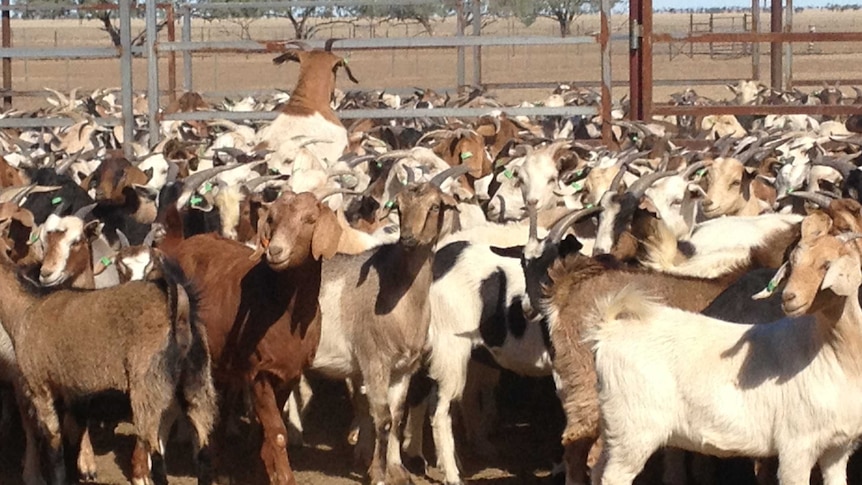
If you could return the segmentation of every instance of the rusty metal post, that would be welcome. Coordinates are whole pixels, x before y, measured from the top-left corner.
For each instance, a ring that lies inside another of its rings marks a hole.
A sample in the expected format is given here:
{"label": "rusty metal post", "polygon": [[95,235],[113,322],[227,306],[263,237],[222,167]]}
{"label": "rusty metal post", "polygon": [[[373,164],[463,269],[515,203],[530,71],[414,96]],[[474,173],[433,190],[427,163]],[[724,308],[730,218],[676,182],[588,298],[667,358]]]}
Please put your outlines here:
{"label": "rusty metal post", "polygon": [[[783,71],[784,88],[788,90],[792,89],[792,72],[793,68],[792,53],[793,44],[790,42],[785,43],[785,59],[783,67]],[[784,33],[791,33],[793,30],[792,24],[793,14],[793,0],[786,0],[787,3],[785,11],[786,20],[784,28]]]}
{"label": "rusty metal post", "polygon": [[[462,45],[457,48],[457,69],[456,78],[457,88],[460,90],[465,84],[465,49]],[[465,23],[464,0],[457,0],[456,5],[456,35],[459,37],[463,37],[465,32]]]}
{"label": "rusty metal post", "polygon": [[[176,99],[176,85],[177,81],[176,76],[176,52],[172,50],[169,52],[168,63],[168,89],[169,101],[174,102]],[[169,3],[165,6],[166,16],[168,41],[172,43],[176,41],[175,21],[176,23],[175,12],[173,3]]]}
{"label": "rusty metal post", "polygon": [[[12,86],[12,71],[11,58],[5,56],[2,61],[3,88],[5,92],[3,99],[3,104],[4,110],[10,110],[12,107],[12,98],[11,94]],[[4,8],[2,12],[2,48],[10,48],[12,44],[11,39],[11,33],[10,12],[8,9],[10,3],[9,0],[2,0],[2,5]]]}
{"label": "rusty metal post", "polygon": [[[472,48],[473,66],[473,85],[479,87],[482,83],[482,46],[475,46]],[[482,19],[481,18],[481,0],[472,0],[471,4],[472,8],[473,27],[472,32],[473,36],[477,37],[481,36]]]}
{"label": "rusty metal post", "polygon": [[630,102],[630,120],[639,120],[643,119],[642,93],[642,79],[641,58],[642,54],[641,47],[641,40],[642,26],[641,22],[642,0],[630,0],[629,23],[630,30],[629,35],[629,56],[630,90],[629,96]]}
{"label": "rusty metal post", "polygon": [[[782,66],[782,51],[781,53],[782,41],[772,41],[770,46],[771,64],[770,69],[771,83],[771,87],[778,91],[782,90],[782,77],[783,73]],[[782,12],[783,8],[783,4],[782,0],[771,0],[771,9],[770,13],[771,27],[771,32],[780,34],[783,29],[783,17]]]}
{"label": "rusty metal post", "polygon": [[[752,80],[759,81],[761,77],[760,72],[760,42],[753,42],[751,54],[752,58]],[[759,0],[752,0],[752,14],[751,33],[758,34],[760,30],[760,22],[761,12]]]}
{"label": "rusty metal post", "polygon": [[652,120],[653,93],[653,0],[641,0],[642,46],[641,68],[642,72],[641,97],[643,119],[648,121]]}
{"label": "rusty metal post", "polygon": [[131,159],[133,152],[132,142],[134,138],[134,129],[135,123],[133,111],[134,98],[132,72],[131,33],[131,0],[119,0],[120,33],[121,47],[121,85],[123,132],[123,150],[126,157]]}
{"label": "rusty metal post", "polygon": [[159,60],[157,48],[158,39],[157,24],[157,11],[156,0],[146,0],[145,9],[147,66],[148,71],[147,84],[149,147],[152,148],[159,142],[160,129],[158,120],[160,104],[160,97],[158,64]]}
{"label": "rusty metal post", "polygon": [[612,140],[611,120],[612,114],[612,82],[611,59],[610,24],[611,6],[611,0],[601,0],[601,26],[599,39],[601,48],[601,107],[602,129],[602,140],[605,145],[609,145]]}

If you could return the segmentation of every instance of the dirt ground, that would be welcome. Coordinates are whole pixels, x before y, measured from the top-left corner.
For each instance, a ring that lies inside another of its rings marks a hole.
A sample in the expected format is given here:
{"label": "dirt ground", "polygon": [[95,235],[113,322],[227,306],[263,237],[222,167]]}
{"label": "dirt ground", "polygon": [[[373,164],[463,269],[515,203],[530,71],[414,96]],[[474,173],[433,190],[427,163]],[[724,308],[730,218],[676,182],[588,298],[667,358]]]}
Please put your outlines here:
{"label": "dirt ground", "polygon": [[[561,412],[549,378],[540,380],[509,376],[504,382],[499,393],[499,419],[490,438],[497,449],[497,455],[492,457],[478,457],[467,444],[457,443],[463,476],[472,484],[505,485],[550,483],[550,468],[559,455],[559,433],[562,428]],[[347,443],[346,436],[352,414],[344,387],[338,383],[316,380],[314,384],[316,392],[305,422],[305,445],[300,449],[291,449],[289,455],[299,485],[348,485],[366,483],[364,468],[354,465],[353,448]],[[105,428],[95,428],[93,438],[99,472],[97,484],[111,485],[128,483],[130,455],[134,444],[128,423],[120,423],[114,433]],[[254,444],[259,437],[251,425],[240,433],[244,438],[231,439],[231,455],[226,466],[233,484],[258,484],[267,483]],[[17,427],[9,436],[0,437],[0,485],[21,485],[19,462],[24,444]],[[168,448],[167,459],[170,483],[176,485],[192,485],[196,483],[188,446],[176,443]],[[443,477],[438,469],[429,466],[427,476],[413,474],[416,485],[441,484]],[[430,426],[426,422],[425,439],[426,456],[433,465],[434,459]],[[464,434],[456,430],[456,438]]]}
{"label": "dirt ground", "polygon": [[[599,45],[551,46],[523,47],[487,47],[482,50],[482,83],[553,82],[597,83],[600,78]],[[743,45],[713,45],[715,57],[707,55],[710,46],[676,43],[654,45],[655,101],[666,102],[670,93],[694,86],[700,94],[719,99],[731,98],[731,93],[720,84],[698,86],[688,83],[662,86],[662,82],[689,79],[751,79],[753,58]],[[452,88],[456,79],[456,49],[345,51],[362,89]],[[195,54],[192,59],[193,88],[218,102],[224,97],[239,98],[237,93],[266,92],[276,89],[288,89],[294,84],[298,70],[295,66],[272,66],[270,54],[217,54]],[[82,93],[119,85],[119,62],[114,59],[102,60],[17,60],[13,62],[13,88],[18,91],[43,91],[46,86],[67,93],[75,87]],[[862,80],[862,51],[857,43],[793,43],[793,80]],[[13,45],[23,47],[82,46],[107,47],[111,45],[98,20],[12,20]],[[292,33],[288,20],[274,18],[246,20],[192,21],[191,40],[226,41],[244,37],[259,41],[291,39]],[[802,10],[793,14],[794,31],[862,31],[862,16],[853,11]],[[423,36],[418,26],[381,23],[360,19],[321,29],[318,38]],[[485,26],[482,35],[558,35],[555,23],[543,18],[527,28],[515,19],[498,19]],[[708,14],[655,13],[655,32],[685,33],[709,20]],[[627,39],[613,42],[612,77],[616,84],[613,94],[615,100],[627,95],[628,63]],[[492,91],[502,102],[539,101],[547,96],[549,89],[509,89]],[[717,14],[713,20],[715,31],[739,31],[752,20],[749,14]],[[573,34],[595,34],[599,30],[598,15],[585,15],[574,21]],[[134,86],[142,91],[146,85],[146,64],[139,58],[134,63]],[[769,83],[769,44],[761,44],[760,79]],[[611,17],[612,35],[627,34],[627,14],[616,14]],[[435,22],[435,36],[453,35],[453,18]],[[168,89],[168,57],[164,53],[159,62],[161,90]],[[14,106],[24,109],[46,105],[44,99],[18,98]],[[177,87],[183,87],[183,56],[176,55]],[[467,49],[466,71],[468,84],[473,77],[471,49]],[[345,90],[357,87],[341,76],[338,87]],[[132,27],[135,34],[144,29],[143,21],[135,19]],[[769,14],[763,14],[760,23],[762,29],[769,27]],[[168,41],[165,28],[159,40]],[[809,91],[817,87],[803,87]]]}

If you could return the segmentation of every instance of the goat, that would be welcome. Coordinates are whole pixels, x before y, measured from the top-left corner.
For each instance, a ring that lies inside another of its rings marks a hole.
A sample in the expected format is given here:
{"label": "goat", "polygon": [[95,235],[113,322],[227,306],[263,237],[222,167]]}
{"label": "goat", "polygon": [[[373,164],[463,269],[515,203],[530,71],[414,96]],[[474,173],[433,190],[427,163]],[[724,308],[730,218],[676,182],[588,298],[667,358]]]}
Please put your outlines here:
{"label": "goat", "polygon": [[[200,460],[206,460],[209,435],[214,421],[216,405],[204,332],[197,317],[197,296],[180,270],[170,263],[163,284],[138,282],[90,292],[60,290],[43,296],[18,279],[16,267],[8,259],[0,262],[0,278],[7,293],[0,306],[0,320],[13,341],[20,370],[16,391],[35,414],[34,422],[24,419],[30,437],[36,428],[48,444],[51,483],[66,483],[59,420],[53,403],[59,398],[69,406],[77,399],[112,390],[128,393],[139,444],[133,457],[133,483],[145,483],[150,473],[150,456],[156,483],[167,483],[162,456],[164,439],[163,416],[180,398],[196,432]],[[209,482],[208,471],[201,467],[198,480]]]}
{"label": "goat", "polygon": [[770,210],[776,198],[775,189],[756,177],[757,173],[756,168],[744,166],[745,161],[738,158],[719,158],[705,162],[708,166],[707,175],[708,186],[707,196],[702,205],[704,215],[708,218],[713,218],[725,215],[757,215]]}
{"label": "goat", "polygon": [[394,434],[399,430],[409,379],[418,367],[425,347],[430,321],[429,291],[432,281],[433,249],[439,237],[450,229],[452,222],[451,212],[456,206],[455,199],[438,188],[447,177],[464,173],[470,167],[458,166],[437,174],[428,184],[408,184],[395,198],[400,216],[400,238],[398,243],[385,245],[356,256],[339,255],[324,265],[320,299],[323,310],[323,331],[320,346],[311,368],[331,378],[360,378],[366,389],[374,430],[360,431],[360,438],[376,436],[369,473],[372,483],[406,483],[410,477],[402,465],[399,443]]}
{"label": "goat", "polygon": [[862,234],[829,234],[833,221],[822,212],[814,212],[803,221],[801,243],[791,252],[788,281],[782,293],[782,306],[788,318],[763,326],[733,324],[663,306],[634,285],[597,299],[590,319],[593,326],[587,338],[595,353],[605,446],[593,477],[593,484],[630,484],[652,451],[665,444],[720,456],[741,455],[764,457],[778,454],[781,485],[808,484],[811,468],[819,461],[826,485],[846,484],[846,464],[862,431],[862,413],[857,406],[862,368],[858,353],[862,340],[859,331],[862,313],[857,296],[862,279],[862,260],[857,246],[846,244]]}
{"label": "goat", "polygon": [[693,311],[700,311],[735,280],[735,274],[713,279],[675,276],[641,269],[625,268],[609,257],[590,258],[578,253],[567,240],[561,247],[561,240],[567,225],[584,214],[576,213],[560,220],[542,242],[538,241],[534,231],[524,250],[524,271],[527,292],[534,307],[539,310],[549,329],[551,345],[553,349],[553,366],[558,385],[558,392],[567,420],[562,439],[565,450],[564,455],[568,483],[586,483],[589,451],[599,434],[599,404],[595,390],[595,370],[591,350],[581,341],[587,319],[578,302],[591,301],[597,297],[636,281],[649,286],[671,301],[673,305]]}
{"label": "goat", "polygon": [[[258,224],[259,243],[257,249],[210,234],[198,235],[185,240],[166,237],[159,247],[168,254],[174,255],[199,288],[201,296],[201,320],[206,326],[216,385],[222,391],[243,391],[250,386],[255,413],[264,430],[260,455],[271,483],[294,485],[295,481],[286,453],[287,433],[279,411],[283,407],[290,389],[314,355],[320,338],[321,307],[318,302],[322,260],[334,256],[341,231],[333,213],[311,195],[286,192],[269,206]],[[212,446],[217,449],[225,445],[220,425]],[[265,262],[259,259],[265,253]]]}
{"label": "goat", "polygon": [[324,142],[311,145],[308,149],[321,163],[328,165],[336,162],[343,153],[348,143],[346,130],[330,106],[330,102],[335,84],[335,74],[338,68],[343,68],[353,83],[358,83],[344,59],[331,52],[332,41],[327,41],[325,50],[306,50],[303,43],[293,42],[299,49],[292,49],[272,60],[276,65],[289,61],[294,61],[300,64],[299,78],[288,102],[274,121],[258,133],[257,145],[267,147],[276,152],[271,155],[269,168],[284,172],[281,165],[287,160],[293,159],[300,144],[296,141],[301,138],[320,140]]}

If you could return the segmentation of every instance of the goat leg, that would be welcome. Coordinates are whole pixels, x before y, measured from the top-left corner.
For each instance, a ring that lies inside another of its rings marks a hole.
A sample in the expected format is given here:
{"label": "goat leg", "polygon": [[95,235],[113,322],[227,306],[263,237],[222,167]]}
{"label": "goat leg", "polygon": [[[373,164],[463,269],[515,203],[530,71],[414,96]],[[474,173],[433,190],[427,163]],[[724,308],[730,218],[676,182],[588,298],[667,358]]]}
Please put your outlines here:
{"label": "goat leg", "polygon": [[254,407],[258,420],[263,428],[263,441],[261,446],[260,455],[265,467],[271,484],[284,485],[296,485],[295,477],[290,466],[286,450],[287,446],[287,431],[280,413],[273,387],[267,376],[258,376],[253,383],[253,395]]}

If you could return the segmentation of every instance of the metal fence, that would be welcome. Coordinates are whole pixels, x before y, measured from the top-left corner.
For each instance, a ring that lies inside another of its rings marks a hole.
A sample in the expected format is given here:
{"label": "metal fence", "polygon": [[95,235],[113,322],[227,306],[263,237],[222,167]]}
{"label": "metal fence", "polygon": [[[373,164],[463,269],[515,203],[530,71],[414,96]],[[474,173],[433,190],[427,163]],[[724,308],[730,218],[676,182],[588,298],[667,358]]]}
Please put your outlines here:
{"label": "metal fence", "polygon": [[[278,114],[271,112],[207,112],[159,114],[159,68],[157,59],[162,55],[174,56],[177,51],[183,54],[183,85],[186,90],[195,89],[192,74],[192,53],[241,52],[277,53],[287,49],[283,41],[256,42],[249,40],[227,41],[191,41],[191,19],[193,11],[234,9],[239,6],[234,3],[185,3],[176,7],[182,17],[181,41],[176,41],[171,32],[167,42],[159,42],[156,33],[157,9],[166,7],[155,0],[147,0],[145,13],[147,30],[146,44],[141,50],[131,47],[131,0],[118,0],[118,6],[105,8],[118,8],[122,38],[121,48],[66,47],[59,49],[16,48],[6,42],[0,50],[0,58],[4,58],[4,68],[14,59],[37,58],[118,58],[120,62],[123,111],[123,119],[100,119],[104,123],[117,125],[121,120],[128,134],[134,127],[132,113],[132,54],[141,54],[147,58],[147,88],[150,140],[151,146],[158,142],[159,120],[207,120],[212,119],[271,120]],[[509,115],[548,116],[594,115],[602,111],[606,120],[610,119],[611,100],[610,89],[610,0],[602,0],[602,27],[599,35],[569,37],[481,36],[480,22],[475,22],[471,35],[466,35],[464,1],[458,0],[458,28],[456,36],[423,38],[409,37],[361,39],[339,39],[334,44],[334,48],[358,50],[405,49],[451,49],[456,51],[457,73],[456,86],[466,85],[465,58],[468,47],[473,57],[473,85],[481,85],[481,48],[488,46],[522,46],[599,44],[601,48],[602,84],[602,110],[588,106],[504,108]],[[296,1],[244,2],[240,8],[280,9],[298,7],[437,4],[438,0],[297,0]],[[474,117],[488,114],[489,109],[465,108],[448,108],[429,110],[352,110],[338,113],[341,118],[387,118],[432,116],[441,117]],[[32,119],[0,118],[0,127],[31,126],[38,122]],[[4,15],[4,40],[9,31],[9,12],[26,6],[4,4],[1,8]],[[173,94],[176,81],[175,62],[169,62],[169,92]],[[59,9],[78,8],[67,5],[31,5],[25,8]],[[42,120],[55,126],[72,125],[72,119]],[[9,83],[4,83],[4,97],[11,95],[11,73]],[[324,42],[320,40],[307,40],[311,47],[322,47]],[[480,2],[474,1],[472,15],[478,15]],[[167,15],[173,16],[174,9],[171,5]],[[174,23],[172,17],[167,24],[172,28]],[[610,134],[609,125],[604,133]]]}

